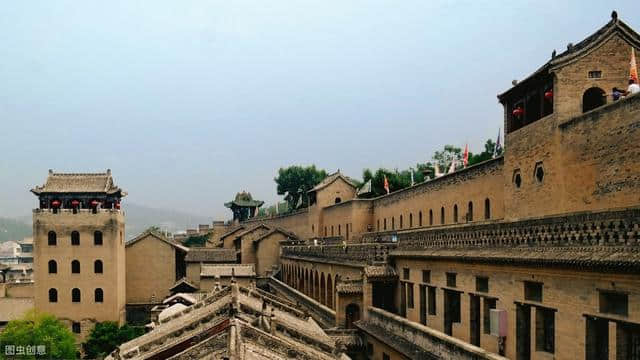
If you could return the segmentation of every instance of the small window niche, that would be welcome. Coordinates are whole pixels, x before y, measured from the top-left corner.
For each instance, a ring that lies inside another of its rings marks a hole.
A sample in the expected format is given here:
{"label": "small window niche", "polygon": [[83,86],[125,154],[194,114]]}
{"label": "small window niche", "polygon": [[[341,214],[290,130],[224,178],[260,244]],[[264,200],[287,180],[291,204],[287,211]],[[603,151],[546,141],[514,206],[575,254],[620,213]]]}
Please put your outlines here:
{"label": "small window niche", "polygon": [[545,173],[542,162],[537,162],[534,169],[534,176],[537,183],[540,184],[543,182],[545,175]]}
{"label": "small window niche", "polygon": [[517,189],[521,188],[522,184],[522,178],[519,169],[515,169],[513,175],[513,183],[516,189]]}

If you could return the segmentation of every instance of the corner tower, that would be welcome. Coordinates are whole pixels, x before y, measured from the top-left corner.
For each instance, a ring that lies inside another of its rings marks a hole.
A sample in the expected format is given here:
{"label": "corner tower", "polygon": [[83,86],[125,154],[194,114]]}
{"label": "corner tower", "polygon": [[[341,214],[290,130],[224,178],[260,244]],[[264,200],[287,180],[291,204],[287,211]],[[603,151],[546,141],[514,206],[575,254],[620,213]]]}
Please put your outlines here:
{"label": "corner tower", "polygon": [[125,274],[124,215],[120,208],[120,201],[127,194],[114,184],[110,170],[104,173],[56,173],[50,169],[46,183],[31,190],[39,199],[39,205],[33,212],[35,310],[51,313],[66,323],[79,338],[84,338],[97,321],[114,321],[122,324],[125,320]]}

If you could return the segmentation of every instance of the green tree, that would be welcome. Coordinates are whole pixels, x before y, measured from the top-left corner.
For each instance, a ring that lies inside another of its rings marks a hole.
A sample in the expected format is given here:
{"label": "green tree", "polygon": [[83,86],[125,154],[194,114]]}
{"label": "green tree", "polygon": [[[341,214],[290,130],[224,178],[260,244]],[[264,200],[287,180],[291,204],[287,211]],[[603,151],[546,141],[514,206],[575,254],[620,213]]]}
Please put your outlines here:
{"label": "green tree", "polygon": [[102,322],[97,324],[92,330],[83,346],[85,354],[85,358],[89,359],[102,358],[109,354],[119,345],[137,337],[144,333],[143,329],[139,327],[134,327],[126,324],[119,328],[116,322]]}
{"label": "green tree", "polygon": [[[496,144],[493,140],[489,139],[485,142],[485,147],[484,151],[479,154],[475,155],[469,154],[469,166],[488,160],[492,158],[494,153]],[[500,151],[498,155],[501,155],[502,151]]]}
{"label": "green tree", "polygon": [[456,147],[452,145],[445,145],[443,150],[435,152],[432,158],[434,164],[438,164],[441,172],[446,172],[454,159],[461,163],[463,154],[461,148]]}
{"label": "green tree", "polygon": [[[29,311],[20,319],[10,321],[7,326],[0,334],[0,358],[5,359],[7,346],[16,350],[21,346],[26,355],[27,346],[36,346],[36,353],[17,357],[21,359],[76,359],[76,355],[77,351],[73,334],[57,319],[52,315],[33,311]],[[37,350],[43,350],[44,354],[38,352]]]}
{"label": "green tree", "polygon": [[424,172],[426,171],[428,175],[430,168],[432,172],[432,168],[429,163],[423,164],[418,163],[416,167],[400,171],[396,169],[392,171],[387,169],[380,168],[374,172],[369,169],[363,169],[363,182],[372,181],[372,196],[378,196],[386,194],[386,190],[384,188],[384,177],[386,176],[389,183],[390,192],[392,192],[406,188],[411,186],[411,174],[413,170],[413,176],[414,184],[415,184],[425,181]]}
{"label": "green tree", "polygon": [[289,194],[286,199],[289,204],[289,209],[294,210],[301,196],[302,196],[302,207],[308,207],[308,199],[307,192],[324,179],[327,175],[327,171],[316,169],[315,165],[305,167],[299,166],[292,166],[285,168],[280,168],[278,172],[278,176],[274,179],[277,185],[277,194],[282,195]]}

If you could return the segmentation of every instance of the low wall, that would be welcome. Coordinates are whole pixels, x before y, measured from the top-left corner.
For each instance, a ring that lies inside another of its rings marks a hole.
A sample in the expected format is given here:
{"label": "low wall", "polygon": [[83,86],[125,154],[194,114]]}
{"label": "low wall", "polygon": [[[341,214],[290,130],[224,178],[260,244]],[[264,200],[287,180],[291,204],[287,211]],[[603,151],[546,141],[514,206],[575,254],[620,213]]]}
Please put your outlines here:
{"label": "low wall", "polygon": [[335,311],[325,306],[302,293],[290,287],[286,284],[270,276],[269,283],[270,288],[283,296],[287,299],[291,301],[299,304],[308,311],[313,318],[320,323],[323,328],[333,327],[335,324],[336,315]]}
{"label": "low wall", "polygon": [[309,223],[309,208],[305,208],[288,214],[279,215],[271,217],[257,217],[240,223],[248,228],[262,223],[273,228],[281,228],[293,233],[301,239],[306,239],[313,236]]}
{"label": "low wall", "polygon": [[390,251],[396,248],[396,244],[390,243],[384,243],[382,244],[357,244],[335,245],[301,246],[287,246],[282,248],[282,257],[295,259],[297,258],[319,260],[328,260],[342,262],[355,262],[364,265],[385,261]]}
{"label": "low wall", "polygon": [[[384,342],[385,335],[391,338],[400,338],[405,340],[409,343],[418,347],[425,352],[426,357],[448,360],[477,360],[481,359],[494,360],[507,360],[507,358],[486,351],[480,348],[430,328],[377,308],[369,307],[366,311],[365,319],[356,323],[356,326],[368,334],[375,331],[378,339]],[[392,346],[395,344],[388,344],[386,345]]]}

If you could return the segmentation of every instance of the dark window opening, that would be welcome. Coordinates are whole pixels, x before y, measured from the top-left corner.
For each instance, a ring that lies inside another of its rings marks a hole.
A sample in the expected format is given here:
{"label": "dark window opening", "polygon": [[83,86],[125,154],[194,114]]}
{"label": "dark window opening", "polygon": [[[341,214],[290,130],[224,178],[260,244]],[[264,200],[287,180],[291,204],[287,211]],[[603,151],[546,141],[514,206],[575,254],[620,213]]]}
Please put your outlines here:
{"label": "dark window opening", "polygon": [[387,220],[385,217],[383,220],[383,230],[385,230],[386,232],[387,228]]}
{"label": "dark window opening", "polygon": [[476,277],[476,291],[481,292],[485,292],[485,293],[489,292],[489,281],[488,277]]}
{"label": "dark window opening", "polygon": [[586,360],[594,360],[609,359],[609,325],[607,320],[595,318],[587,318],[586,331],[586,339],[585,343],[586,347]]}
{"label": "dark window opening", "polygon": [[410,279],[410,269],[408,268],[403,268],[403,279],[407,280]]}
{"label": "dark window opening", "polygon": [[522,183],[521,175],[520,174],[519,170],[516,170],[514,173],[514,175],[513,180],[516,187],[516,188],[520,188]]}
{"label": "dark window opening", "polygon": [[411,212],[409,215],[409,228],[412,228],[413,226],[413,216]]}
{"label": "dark window opening", "polygon": [[414,284],[412,283],[406,283],[407,293],[407,307],[411,309],[415,308],[414,307]]}
{"label": "dark window opening", "polygon": [[341,236],[341,224],[339,224],[338,227],[338,236]]}
{"label": "dark window opening", "polygon": [[427,323],[427,286],[425,285],[420,285],[419,288],[419,299],[420,323],[424,325],[428,324]]}
{"label": "dark window opening", "polygon": [[374,352],[374,348],[372,343],[368,342],[367,343],[367,355],[372,356]]}
{"label": "dark window opening", "polygon": [[423,225],[423,220],[422,213],[420,210],[419,215],[419,226],[422,227]]}
{"label": "dark window opening", "polygon": [[399,228],[402,229],[403,227],[403,215],[400,215],[399,220]]}
{"label": "dark window opening", "polygon": [[525,281],[524,284],[524,294],[525,300],[533,301],[542,302],[542,298],[543,284],[539,282],[535,282]]}
{"label": "dark window opening", "polygon": [[454,205],[453,210],[453,219],[454,223],[458,223],[458,209],[457,205],[458,204]]}
{"label": "dark window opening", "polygon": [[390,356],[388,354],[384,353],[382,355],[382,360],[390,360]]}
{"label": "dark window opening", "polygon": [[604,291],[600,291],[599,296],[599,310],[601,313],[616,314],[614,315],[628,316],[628,295],[623,293],[615,292]]}
{"label": "dark window opening", "polygon": [[48,236],[48,245],[51,246],[55,246],[57,243],[57,236],[55,232],[53,231],[49,231]]}
{"label": "dark window opening", "polygon": [[80,245],[80,236],[78,231],[73,231],[71,234],[71,245],[77,246]]}
{"label": "dark window opening", "polygon": [[445,212],[444,207],[441,207],[441,217],[440,222],[441,224],[445,224]]}
{"label": "dark window opening", "polygon": [[48,263],[48,273],[52,274],[56,274],[57,272],[57,262],[54,260],[50,260]]}
{"label": "dark window opening", "polygon": [[377,231],[380,231],[380,221],[378,218],[377,223]]}
{"label": "dark window opening", "polygon": [[588,78],[594,79],[597,78],[601,78],[602,76],[602,71],[589,71],[588,74]]}
{"label": "dark window opening", "polygon": [[606,104],[606,95],[605,91],[597,87],[593,87],[585,91],[582,98],[583,106],[583,112],[587,112],[594,109]]}
{"label": "dark window opening", "polygon": [[72,325],[72,331],[77,334],[81,333],[81,324],[78,322],[73,322]]}
{"label": "dark window opening", "polygon": [[103,264],[101,260],[96,260],[94,263],[94,273],[99,274],[103,273]]}
{"label": "dark window opening", "polygon": [[103,243],[103,235],[101,231],[95,231],[94,234],[94,245],[102,245]]}
{"label": "dark window opening", "polygon": [[446,273],[446,283],[448,287],[456,287],[456,273]]}
{"label": "dark window opening", "polygon": [[430,286],[428,288],[428,311],[429,315],[436,315],[436,287]]}
{"label": "dark window opening", "polygon": [[535,173],[535,177],[538,183],[540,183],[543,181],[544,175],[544,170],[541,163],[540,165],[540,163],[536,165]]}
{"label": "dark window opening", "polygon": [[554,353],[555,337],[554,324],[554,318],[555,312],[554,310],[537,307],[536,310],[536,350],[550,353]]}
{"label": "dark window opening", "polygon": [[429,210],[429,225],[432,226],[434,221],[433,215],[433,211],[431,210]]}
{"label": "dark window opening", "polygon": [[471,222],[472,220],[473,222],[473,203],[471,200],[468,204],[467,221]]}
{"label": "dark window opening", "polygon": [[104,298],[103,290],[101,288],[97,288],[96,290],[95,288],[94,294],[95,302],[98,303],[102,303]]}
{"label": "dark window opening", "polygon": [[391,229],[394,230],[395,230],[395,217],[392,217],[391,222]]}
{"label": "dark window opening", "polygon": [[53,303],[57,303],[58,299],[57,289],[51,288],[48,293],[49,298],[49,302]]}
{"label": "dark window opening", "polygon": [[72,273],[77,274],[81,273],[80,272],[80,262],[77,260],[73,260],[71,263],[71,267]]}
{"label": "dark window opening", "polygon": [[490,201],[488,198],[486,199],[485,200],[485,219],[489,220],[491,217]]}
{"label": "dark window opening", "polygon": [[341,199],[340,197],[336,197],[334,201],[335,204],[341,203]]}
{"label": "dark window opening", "polygon": [[73,290],[72,288],[72,302],[77,303],[81,301],[81,294],[79,289],[78,288],[74,288]]}
{"label": "dark window opening", "polygon": [[430,270],[422,270],[422,282],[425,283],[430,283],[430,277],[431,273]]}

